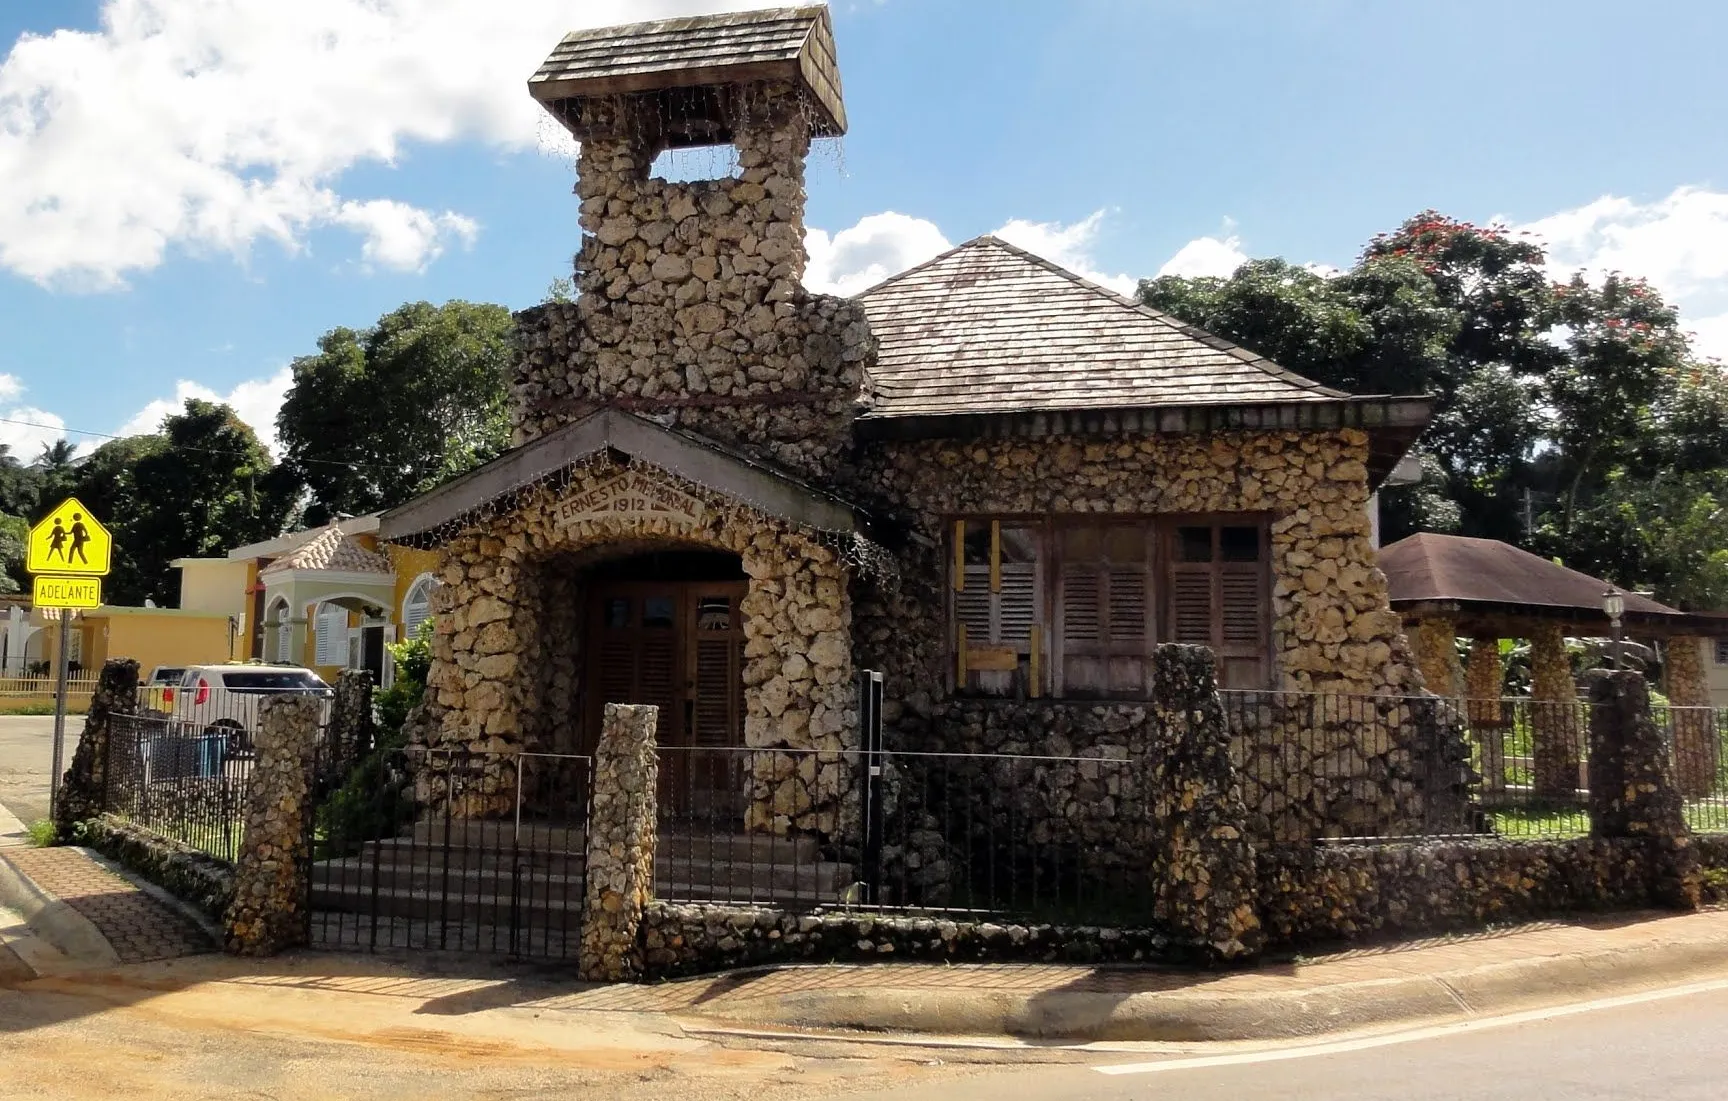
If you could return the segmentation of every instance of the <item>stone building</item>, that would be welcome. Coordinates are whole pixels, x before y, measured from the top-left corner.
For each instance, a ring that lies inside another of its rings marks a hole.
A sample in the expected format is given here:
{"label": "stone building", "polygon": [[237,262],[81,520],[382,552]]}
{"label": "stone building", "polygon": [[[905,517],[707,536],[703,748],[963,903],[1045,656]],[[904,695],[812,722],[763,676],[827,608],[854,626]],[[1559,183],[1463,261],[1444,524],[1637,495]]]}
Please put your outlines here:
{"label": "stone building", "polygon": [[[819,7],[676,20],[569,35],[530,82],[531,94],[580,141],[578,299],[523,311],[513,384],[516,447],[500,459],[382,517],[382,539],[443,550],[430,698],[420,737],[432,745],[585,753],[608,701],[659,704],[665,790],[737,814],[741,827],[824,834],[847,828],[859,736],[854,671],[884,672],[887,736],[896,747],[1094,754],[1126,745],[1145,721],[1154,645],[1170,640],[1214,647],[1226,688],[1375,696],[1397,720],[1423,688],[1373,557],[1366,501],[1428,423],[1427,399],[1339,394],[990,236],[975,240],[848,300],[805,290],[805,162],[813,141],[846,131],[830,17]],[[1400,721],[1334,730],[1295,760],[1270,722],[1242,750],[1327,782],[1249,802],[1319,833],[1420,815],[1423,749],[1386,733]],[[737,148],[737,171],[726,178],[674,183],[654,174],[660,153],[718,144]],[[695,749],[743,746],[825,751],[769,774],[702,767]],[[501,812],[511,796],[501,771],[493,805]]]}

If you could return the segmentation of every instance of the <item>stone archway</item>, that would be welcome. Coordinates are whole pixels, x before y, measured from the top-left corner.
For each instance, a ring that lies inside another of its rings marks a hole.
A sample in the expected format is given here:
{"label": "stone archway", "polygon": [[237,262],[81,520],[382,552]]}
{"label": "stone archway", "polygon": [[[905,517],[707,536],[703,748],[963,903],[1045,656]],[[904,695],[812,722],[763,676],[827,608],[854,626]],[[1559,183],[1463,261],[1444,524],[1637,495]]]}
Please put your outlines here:
{"label": "stone archway", "polygon": [[[744,825],[752,829],[832,835],[849,817],[854,765],[845,755],[858,748],[847,565],[816,534],[710,491],[684,485],[647,464],[598,461],[578,469],[566,484],[525,493],[517,506],[463,532],[448,542],[430,678],[428,739],[435,745],[495,754],[551,750],[561,742],[548,717],[573,706],[580,693],[580,671],[564,640],[581,636],[576,591],[582,567],[672,548],[735,555],[746,578],[738,608],[743,630],[741,735],[744,746],[765,751],[752,767]],[[514,809],[514,782],[500,771],[470,809],[491,816]]]}

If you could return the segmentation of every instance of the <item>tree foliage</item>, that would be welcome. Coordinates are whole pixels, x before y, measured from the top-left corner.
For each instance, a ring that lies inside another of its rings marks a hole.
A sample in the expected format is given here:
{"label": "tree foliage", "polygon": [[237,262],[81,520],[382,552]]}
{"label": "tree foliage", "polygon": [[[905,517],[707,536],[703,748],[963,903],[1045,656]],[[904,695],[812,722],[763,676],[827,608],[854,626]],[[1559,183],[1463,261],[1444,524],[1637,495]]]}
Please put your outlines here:
{"label": "tree foliage", "polygon": [[286,465],[311,491],[312,501],[307,520],[316,523],[340,514],[356,515],[393,507],[499,454],[509,443],[505,373],[511,358],[512,318],[502,306],[453,301],[437,307],[425,302],[404,305],[365,329],[335,328],[318,339],[319,352],[293,361],[293,384],[277,421]]}
{"label": "tree foliage", "polygon": [[1417,530],[1451,531],[1506,540],[1690,607],[1728,607],[1728,384],[1720,364],[1693,356],[1675,310],[1645,281],[1618,274],[1553,280],[1542,245],[1528,237],[1424,211],[1369,242],[1350,270],[1329,277],[1274,259],[1248,261],[1228,279],[1166,277],[1141,283],[1141,301],[1255,350],[1318,382],[1356,394],[1433,395],[1434,419],[1422,442],[1423,482],[1383,492],[1384,535],[1391,540]]}

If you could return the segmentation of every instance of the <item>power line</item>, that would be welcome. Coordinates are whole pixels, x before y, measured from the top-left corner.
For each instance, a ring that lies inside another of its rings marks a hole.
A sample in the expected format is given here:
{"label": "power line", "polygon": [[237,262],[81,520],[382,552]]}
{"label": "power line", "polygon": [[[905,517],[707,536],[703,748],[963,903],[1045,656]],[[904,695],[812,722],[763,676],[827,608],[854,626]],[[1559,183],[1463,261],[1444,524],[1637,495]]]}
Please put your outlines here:
{"label": "power line", "polygon": [[[110,440],[138,438],[118,434],[70,428],[64,426],[4,417],[0,417],[0,424],[37,428],[68,435],[90,436]],[[366,464],[306,458],[298,460],[299,463],[339,467],[345,469],[370,472],[387,472],[387,468]],[[255,458],[245,452],[172,444],[177,450],[247,459]],[[140,435],[157,435],[152,433]]]}

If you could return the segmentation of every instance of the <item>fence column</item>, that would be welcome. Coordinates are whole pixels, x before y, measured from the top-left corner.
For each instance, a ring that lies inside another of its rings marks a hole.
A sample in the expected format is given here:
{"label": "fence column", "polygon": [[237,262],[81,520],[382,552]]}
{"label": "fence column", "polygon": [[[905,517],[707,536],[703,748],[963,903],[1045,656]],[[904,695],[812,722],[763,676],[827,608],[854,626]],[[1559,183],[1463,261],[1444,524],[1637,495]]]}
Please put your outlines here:
{"label": "fence column", "polygon": [[236,955],[268,955],[305,943],[308,937],[311,791],[315,749],[320,726],[320,701],[310,696],[284,695],[265,699],[260,706],[255,742],[256,757],[250,777],[244,836],[236,866],[234,899],[226,916],[225,948]]}
{"label": "fence column", "polygon": [[1720,754],[1710,692],[1705,676],[1703,661],[1704,640],[1696,637],[1676,637],[1665,642],[1663,660],[1665,687],[1671,708],[1670,716],[1674,733],[1674,751],[1677,783],[1684,798],[1708,797],[1714,791]]}
{"label": "fence column", "polygon": [[331,721],[330,743],[333,766],[340,769],[371,751],[374,742],[373,701],[374,687],[370,670],[343,670],[337,678]]}
{"label": "fence column", "polygon": [[1651,897],[1657,904],[1693,910],[1700,904],[1700,861],[1684,817],[1684,805],[1674,779],[1673,762],[1662,733],[1651,718],[1648,687],[1642,675],[1632,671],[1593,670],[1588,677],[1591,708],[1589,774],[1590,806],[1593,837],[1629,838],[1646,840]]}
{"label": "fence column", "polygon": [[1160,645],[1155,652],[1153,706],[1157,735],[1148,760],[1140,762],[1150,778],[1150,800],[1156,846],[1153,865],[1156,916],[1177,939],[1197,944],[1209,955],[1227,959],[1254,956],[1264,944],[1256,903],[1257,883],[1255,854],[1246,834],[1247,816],[1216,685],[1214,654],[1198,646]]}
{"label": "fence column", "polygon": [[1457,654],[1455,622],[1447,617],[1432,616],[1421,618],[1407,634],[1418,667],[1428,691],[1437,696],[1452,698],[1458,698],[1464,691],[1464,673]]}
{"label": "fence column", "polygon": [[55,823],[59,837],[69,837],[75,823],[94,817],[105,809],[109,739],[114,717],[137,714],[139,664],[133,659],[116,659],[105,662],[89,707],[84,728],[62,783],[55,810]]}
{"label": "fence column", "polygon": [[1561,627],[1557,624],[1543,624],[1530,637],[1532,677],[1531,749],[1533,760],[1534,793],[1540,799],[1574,800],[1579,786],[1583,736],[1578,723],[1577,686],[1572,674]]}
{"label": "fence column", "polygon": [[594,758],[594,790],[587,826],[585,892],[578,966],[581,979],[592,981],[625,981],[642,973],[642,951],[639,934],[643,912],[652,892],[657,806],[656,706],[605,704],[603,723]]}

